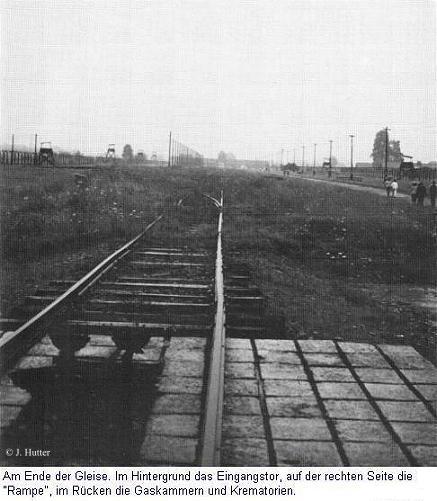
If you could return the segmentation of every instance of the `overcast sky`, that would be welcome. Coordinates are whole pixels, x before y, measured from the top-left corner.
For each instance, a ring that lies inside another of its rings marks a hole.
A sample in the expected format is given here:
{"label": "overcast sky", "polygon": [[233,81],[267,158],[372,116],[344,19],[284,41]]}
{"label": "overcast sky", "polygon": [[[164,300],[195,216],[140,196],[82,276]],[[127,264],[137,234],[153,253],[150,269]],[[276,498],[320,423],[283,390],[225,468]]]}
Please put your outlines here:
{"label": "overcast sky", "polygon": [[302,145],[306,146],[305,159],[312,162],[315,142],[318,161],[329,154],[329,139],[334,140],[333,153],[342,161],[349,163],[349,134],[355,134],[355,160],[368,162],[376,131],[388,125],[392,137],[401,141],[401,151],[423,161],[436,160],[436,19],[434,2],[422,0],[326,0],[320,1],[242,0],[114,0],[91,1],[77,0],[3,0],[1,21],[2,51],[1,144],[10,142],[10,134],[15,133],[15,143],[32,145],[35,131],[41,140],[52,140],[58,147],[90,153],[104,153],[108,143],[116,143],[118,154],[126,142],[136,149],[165,153],[169,129],[184,142],[205,155],[216,157],[220,150],[230,151],[240,158],[269,158],[282,148],[302,159]]}

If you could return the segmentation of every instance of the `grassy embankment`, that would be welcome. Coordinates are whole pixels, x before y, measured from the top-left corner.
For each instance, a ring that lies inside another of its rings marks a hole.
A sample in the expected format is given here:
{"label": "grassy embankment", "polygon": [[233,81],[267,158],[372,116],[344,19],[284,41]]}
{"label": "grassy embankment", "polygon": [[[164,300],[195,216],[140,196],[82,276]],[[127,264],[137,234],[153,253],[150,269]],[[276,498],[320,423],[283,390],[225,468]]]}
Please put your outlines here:
{"label": "grassy embankment", "polygon": [[[89,172],[90,184],[88,191],[79,192],[74,188],[73,171],[58,171],[51,179],[49,173],[21,172],[22,179],[14,179],[15,173],[2,174],[3,308],[15,303],[28,287],[55,278],[85,271],[119,242],[136,233],[159,212],[185,194],[192,193],[183,210],[188,219],[180,228],[180,218],[166,222],[150,237],[155,244],[169,240],[174,244],[211,245],[214,227],[209,225],[204,211],[209,204],[199,201],[201,192],[218,194],[222,179],[225,186],[225,223],[224,230],[225,252],[235,262],[247,263],[252,271],[253,281],[259,284],[268,299],[269,314],[285,317],[289,337],[339,338],[372,342],[429,339],[433,336],[432,318],[427,310],[411,304],[409,293],[411,287],[435,287],[435,243],[432,236],[432,216],[430,210],[419,211],[402,200],[388,200],[377,195],[352,191],[345,187],[315,183],[294,178],[289,180],[273,179],[255,173],[193,169],[180,172],[155,169],[130,168]],[[180,241],[180,234],[189,228],[188,240]]]}

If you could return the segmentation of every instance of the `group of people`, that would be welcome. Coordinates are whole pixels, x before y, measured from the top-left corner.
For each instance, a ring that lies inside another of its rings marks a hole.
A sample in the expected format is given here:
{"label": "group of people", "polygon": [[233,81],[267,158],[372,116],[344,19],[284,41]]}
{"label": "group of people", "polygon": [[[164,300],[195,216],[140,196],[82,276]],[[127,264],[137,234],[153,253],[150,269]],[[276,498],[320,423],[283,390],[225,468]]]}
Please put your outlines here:
{"label": "group of people", "polygon": [[391,180],[390,178],[386,178],[384,181],[384,185],[386,190],[387,196],[388,197],[396,197],[399,186],[396,180],[396,179]]}
{"label": "group of people", "polygon": [[[423,207],[425,198],[429,195],[431,207],[435,208],[436,204],[436,196],[437,190],[436,181],[434,180],[430,186],[428,190],[422,181],[412,183],[411,192],[411,199],[413,204]],[[398,183],[396,179],[387,178],[383,180],[386,191],[388,197],[396,197],[399,187]]]}
{"label": "group of people", "polygon": [[423,207],[426,196],[429,195],[431,204],[431,207],[435,208],[436,204],[436,198],[437,188],[435,180],[429,187],[428,192],[424,184],[420,181],[412,184],[411,197],[412,203],[417,205]]}

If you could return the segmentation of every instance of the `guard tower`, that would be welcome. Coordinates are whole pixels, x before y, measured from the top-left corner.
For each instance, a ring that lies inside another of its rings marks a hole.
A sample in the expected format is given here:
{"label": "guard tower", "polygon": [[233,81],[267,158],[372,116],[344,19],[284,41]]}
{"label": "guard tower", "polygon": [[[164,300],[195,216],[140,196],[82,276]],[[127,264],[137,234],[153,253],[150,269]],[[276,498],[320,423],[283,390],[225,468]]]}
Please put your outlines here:
{"label": "guard tower", "polygon": [[54,154],[51,142],[41,142],[40,145],[39,153],[38,158],[38,162],[41,166],[45,164],[54,166],[55,161],[54,158]]}
{"label": "guard tower", "polygon": [[115,160],[116,155],[115,152],[115,144],[109,144],[107,149],[106,156],[106,160],[113,159]]}

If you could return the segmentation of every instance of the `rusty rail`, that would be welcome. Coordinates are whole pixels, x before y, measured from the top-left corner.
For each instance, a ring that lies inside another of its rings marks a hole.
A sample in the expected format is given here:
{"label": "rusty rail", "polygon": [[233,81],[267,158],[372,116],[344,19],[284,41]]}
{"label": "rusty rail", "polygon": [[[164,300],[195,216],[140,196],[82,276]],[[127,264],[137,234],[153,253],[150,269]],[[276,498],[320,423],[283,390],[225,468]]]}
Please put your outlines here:
{"label": "rusty rail", "polygon": [[[41,336],[41,332],[51,325],[62,312],[99,280],[117,263],[126,256],[131,253],[136,244],[143,238],[148,231],[152,228],[164,217],[164,212],[157,217],[139,234],[105,259],[37,314],[27,321],[15,331],[6,332],[0,339],[0,375],[5,374],[30,347],[38,341]],[[179,199],[178,206],[182,203]]]}
{"label": "rusty rail", "polygon": [[222,245],[223,201],[223,191],[219,201],[208,196],[206,197],[212,200],[220,212],[219,216],[217,242],[217,248],[215,268],[215,296],[216,308],[214,329],[211,344],[209,370],[207,388],[204,423],[200,461],[201,466],[220,466],[221,444],[222,420],[224,389],[224,367],[225,345],[225,314],[223,268]]}

